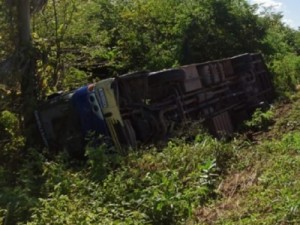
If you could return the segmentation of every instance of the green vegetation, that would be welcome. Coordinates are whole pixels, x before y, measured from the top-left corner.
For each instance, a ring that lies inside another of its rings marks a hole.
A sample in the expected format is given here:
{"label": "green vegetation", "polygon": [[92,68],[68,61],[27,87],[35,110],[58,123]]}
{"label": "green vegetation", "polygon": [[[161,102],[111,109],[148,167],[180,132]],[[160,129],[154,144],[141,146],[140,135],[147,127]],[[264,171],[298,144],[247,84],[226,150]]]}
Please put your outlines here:
{"label": "green vegetation", "polygon": [[[34,150],[29,151],[26,158],[22,161],[18,171],[9,171],[2,167],[1,174],[2,180],[0,201],[2,205],[1,215],[8,224],[18,222],[26,221],[30,224],[184,224],[206,224],[210,223],[221,224],[266,224],[287,223],[296,224],[300,221],[299,212],[299,202],[300,130],[299,126],[291,127],[288,123],[300,113],[299,106],[300,97],[295,97],[294,102],[288,104],[293,107],[283,109],[286,105],[279,104],[274,106],[273,113],[273,118],[276,122],[267,132],[258,134],[254,133],[252,141],[242,136],[228,142],[221,142],[201,132],[194,141],[176,140],[169,141],[168,145],[159,151],[155,148],[151,147],[146,150],[131,153],[127,156],[122,158],[103,154],[105,146],[87,151],[90,158],[87,165],[82,162],[73,162],[67,159],[65,154],[58,155],[55,159],[50,161]],[[14,172],[14,181],[8,182]],[[256,127],[261,127],[265,122],[260,125],[256,121]]]}
{"label": "green vegetation", "polygon": [[[300,133],[299,126],[282,128],[284,123],[292,120],[299,112],[299,99],[288,106],[293,106],[286,109],[286,105],[278,105],[276,108],[276,122],[270,130],[255,137],[251,143],[240,138],[236,155],[236,159],[231,165],[231,170],[226,177],[221,183],[218,190],[221,197],[220,199],[205,207],[200,208],[197,213],[200,224],[212,223],[217,224],[299,224],[300,220],[299,213],[299,193],[298,189],[299,181],[299,171],[300,159],[299,155],[300,145]],[[277,129],[280,125],[280,130]]]}
{"label": "green vegetation", "polygon": [[61,168],[61,164],[52,162],[45,168],[44,175],[48,177],[45,186],[51,194],[46,198],[41,199],[35,208],[32,217],[31,224],[43,224],[50,223],[53,219],[52,215],[57,215],[57,219],[54,224],[92,223],[97,224],[121,223],[128,224],[167,224],[181,222],[192,215],[194,207],[208,199],[213,193],[212,187],[216,180],[217,167],[215,163],[213,154],[205,161],[203,160],[205,153],[209,155],[216,150],[220,144],[211,139],[206,142],[191,146],[183,143],[169,142],[168,146],[160,153],[153,149],[145,153],[132,153],[126,159],[121,161],[119,168],[111,171],[101,184],[90,180],[96,180],[94,166],[99,166],[91,164],[91,168],[85,171],[75,172],[65,168]]}
{"label": "green vegetation", "polygon": [[[5,85],[0,87],[0,221],[4,224],[200,224],[300,224],[300,194],[299,190],[300,158],[300,107],[299,86],[300,58],[300,32],[283,24],[281,15],[267,10],[261,16],[256,13],[257,6],[251,6],[244,0],[209,0],[205,1],[189,0],[114,0],[59,0],[48,1],[46,5],[37,5],[43,1],[31,0],[31,23],[32,51],[26,52],[16,44],[18,38],[17,8],[12,1],[0,1],[0,63],[0,83]],[[73,88],[104,77],[140,70],[156,70],[179,65],[232,56],[245,52],[262,52],[274,77],[274,84],[280,100],[267,112],[259,108],[245,124],[243,133],[226,142],[217,140],[197,129],[194,140],[184,137],[172,140],[164,147],[149,146],[125,156],[108,153],[105,145],[95,148],[87,147],[87,161],[73,161],[65,152],[49,157],[47,150],[32,146],[26,133],[28,123],[24,124],[24,102],[20,94],[26,83],[19,76],[23,65],[34,65],[29,72],[35,72],[34,95],[39,99],[58,90]],[[28,54],[34,57],[26,61]],[[5,74],[12,67],[11,73]]]}
{"label": "green vegetation", "polygon": [[273,121],[274,114],[272,110],[273,109],[270,109],[265,112],[260,108],[258,108],[253,114],[251,119],[247,121],[245,121],[245,125],[246,127],[257,131],[266,129]]}

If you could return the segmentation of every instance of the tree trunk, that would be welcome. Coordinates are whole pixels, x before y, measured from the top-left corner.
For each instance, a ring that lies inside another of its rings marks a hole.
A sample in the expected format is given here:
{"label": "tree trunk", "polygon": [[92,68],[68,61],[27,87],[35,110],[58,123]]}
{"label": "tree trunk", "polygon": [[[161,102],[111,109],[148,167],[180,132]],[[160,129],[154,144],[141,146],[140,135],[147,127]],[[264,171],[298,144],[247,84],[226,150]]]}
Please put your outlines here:
{"label": "tree trunk", "polygon": [[20,43],[19,43],[21,48],[26,47],[31,47],[31,40],[30,21],[30,1],[28,0],[20,0],[22,1],[17,1],[17,9],[18,21],[19,39]]}
{"label": "tree trunk", "polygon": [[33,113],[37,106],[35,77],[36,69],[36,56],[35,51],[32,45],[31,37],[30,22],[30,0],[18,0],[17,3],[17,8],[19,39],[19,45],[17,49],[19,53],[20,60],[19,61],[19,68],[18,72],[21,79],[21,86],[23,110],[24,122],[24,134],[26,138],[28,146],[32,146],[35,141],[35,135],[33,135],[35,130]]}

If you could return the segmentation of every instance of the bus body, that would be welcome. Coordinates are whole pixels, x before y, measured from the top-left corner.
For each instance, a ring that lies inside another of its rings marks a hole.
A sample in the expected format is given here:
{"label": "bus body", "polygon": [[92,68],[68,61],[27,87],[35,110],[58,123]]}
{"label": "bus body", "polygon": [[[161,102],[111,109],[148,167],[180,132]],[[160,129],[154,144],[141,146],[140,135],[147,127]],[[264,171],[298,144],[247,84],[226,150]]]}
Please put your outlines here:
{"label": "bus body", "polygon": [[249,53],[229,58],[207,62],[182,66],[178,68],[151,72],[137,72],[103,80],[94,84],[88,85],[67,93],[58,94],[42,103],[36,113],[37,123],[45,144],[51,149],[67,148],[69,152],[81,154],[87,141],[85,139],[90,136],[95,137],[107,137],[119,151],[124,152],[127,146],[135,147],[139,143],[151,143],[167,138],[175,127],[187,121],[202,121],[211,133],[218,137],[225,135],[231,135],[239,124],[249,116],[254,109],[264,102],[271,101],[274,96],[274,92],[271,77],[261,55],[257,53],[247,54]]}

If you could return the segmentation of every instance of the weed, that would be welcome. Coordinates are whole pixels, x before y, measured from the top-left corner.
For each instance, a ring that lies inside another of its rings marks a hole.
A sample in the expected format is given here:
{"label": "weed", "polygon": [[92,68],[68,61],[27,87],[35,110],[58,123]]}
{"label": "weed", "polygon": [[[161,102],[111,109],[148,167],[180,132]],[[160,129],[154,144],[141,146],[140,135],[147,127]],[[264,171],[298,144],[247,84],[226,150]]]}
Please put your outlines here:
{"label": "weed", "polygon": [[274,113],[272,108],[264,112],[261,108],[258,108],[253,114],[251,119],[245,122],[246,127],[254,130],[255,131],[262,130],[266,130],[273,122]]}

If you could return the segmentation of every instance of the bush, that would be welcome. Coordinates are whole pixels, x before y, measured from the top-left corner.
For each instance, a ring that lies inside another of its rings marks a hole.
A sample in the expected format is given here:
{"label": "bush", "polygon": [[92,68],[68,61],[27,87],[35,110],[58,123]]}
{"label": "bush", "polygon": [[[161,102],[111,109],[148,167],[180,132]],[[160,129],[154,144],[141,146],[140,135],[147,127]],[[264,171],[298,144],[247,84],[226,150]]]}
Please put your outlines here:
{"label": "bush", "polygon": [[300,70],[300,56],[291,53],[286,55],[281,58],[273,60],[272,65],[271,63],[271,68],[275,75],[274,80],[275,85],[276,89],[279,93],[279,94],[286,95],[296,90],[297,86],[300,82],[300,76],[299,78]]}
{"label": "bush", "polygon": [[4,154],[10,154],[9,151],[16,151],[23,147],[25,142],[24,143],[24,139],[21,135],[19,119],[18,119],[17,115],[9,111],[6,110],[1,112],[0,117],[0,121],[1,145],[1,155]]}
{"label": "bush", "polygon": [[91,176],[94,180],[98,180],[98,181],[102,180],[107,176],[109,164],[108,157],[105,153],[105,151],[107,148],[107,146],[106,145],[102,145],[98,147],[94,147],[88,146],[87,147],[85,151],[86,155],[88,158],[88,163],[90,171]]}
{"label": "bush", "polygon": [[264,112],[261,108],[258,108],[253,114],[251,119],[247,121],[244,123],[246,127],[251,129],[255,131],[268,129],[269,124],[270,126],[273,122],[274,114],[272,110],[273,109],[270,109]]}

